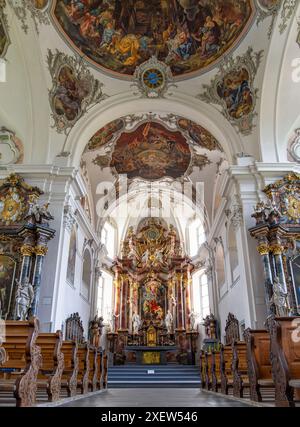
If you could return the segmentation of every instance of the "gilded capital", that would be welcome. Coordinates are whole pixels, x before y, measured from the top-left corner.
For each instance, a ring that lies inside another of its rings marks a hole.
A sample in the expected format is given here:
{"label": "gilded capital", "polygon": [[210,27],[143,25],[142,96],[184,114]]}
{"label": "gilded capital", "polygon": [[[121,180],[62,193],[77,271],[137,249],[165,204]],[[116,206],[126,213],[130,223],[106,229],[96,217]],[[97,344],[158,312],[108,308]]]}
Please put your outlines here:
{"label": "gilded capital", "polygon": [[34,250],[36,255],[39,256],[44,256],[42,257],[46,256],[47,252],[48,252],[48,248],[44,246],[40,245],[39,245],[37,246],[36,246]]}
{"label": "gilded capital", "polygon": [[24,244],[26,245],[23,245],[20,249],[20,253],[21,251],[22,256],[27,256],[31,257],[33,255],[34,251],[34,247]]}
{"label": "gilded capital", "polygon": [[274,255],[282,255],[283,251],[284,251],[284,247],[282,245],[278,244],[275,244],[270,247],[272,248],[270,248]]}
{"label": "gilded capital", "polygon": [[270,247],[267,243],[264,243],[260,244],[257,248],[257,249],[260,255],[265,256],[263,255],[268,255],[270,251]]}

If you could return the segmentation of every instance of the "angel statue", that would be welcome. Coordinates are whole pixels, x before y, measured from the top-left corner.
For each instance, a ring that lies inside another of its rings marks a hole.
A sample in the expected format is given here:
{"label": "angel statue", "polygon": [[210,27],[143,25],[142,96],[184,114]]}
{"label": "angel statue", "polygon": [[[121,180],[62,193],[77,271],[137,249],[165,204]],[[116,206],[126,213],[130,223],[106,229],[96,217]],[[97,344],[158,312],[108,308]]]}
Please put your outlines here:
{"label": "angel statue", "polygon": [[170,334],[172,333],[173,325],[173,317],[170,311],[171,310],[168,310],[165,320],[165,325],[167,329],[167,333]]}
{"label": "angel statue", "polygon": [[28,278],[25,278],[23,282],[16,279],[17,287],[15,303],[15,319],[25,321],[28,317],[28,313],[33,301],[34,297],[34,291],[33,287]]}
{"label": "angel statue", "polygon": [[141,320],[139,315],[135,312],[134,311],[132,318],[133,333],[134,335],[138,335],[141,324]]}

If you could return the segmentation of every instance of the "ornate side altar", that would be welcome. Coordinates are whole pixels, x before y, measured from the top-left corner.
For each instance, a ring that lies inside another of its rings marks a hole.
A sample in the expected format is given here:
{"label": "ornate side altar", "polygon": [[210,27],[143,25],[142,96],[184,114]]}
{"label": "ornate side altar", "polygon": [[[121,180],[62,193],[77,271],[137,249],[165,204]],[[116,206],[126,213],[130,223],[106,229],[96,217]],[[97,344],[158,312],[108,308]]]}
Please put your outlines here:
{"label": "ornate side altar", "polygon": [[300,311],[300,175],[294,174],[289,174],[283,179],[267,187],[264,191],[269,200],[267,203],[261,202],[256,206],[253,216],[256,221],[256,226],[250,230],[251,235],[256,238],[258,245],[258,251],[262,258],[265,276],[265,296],[269,315],[274,314],[282,317],[290,315],[299,315]]}
{"label": "ornate side altar", "polygon": [[53,219],[48,210],[48,204],[39,207],[38,200],[43,191],[36,187],[32,187],[25,183],[22,177],[12,174],[0,185],[0,318],[5,319],[26,320],[29,316],[37,314],[41,282],[41,276],[44,258],[47,253],[47,245],[49,240],[53,238],[55,231],[49,228],[49,221]]}
{"label": "ornate side altar", "polygon": [[190,292],[192,264],[189,259],[182,255],[182,250],[177,233],[173,226],[168,227],[164,221],[152,218],[141,221],[135,232],[131,226],[123,243],[122,258],[117,260],[113,268],[115,277],[114,284],[115,305],[111,331],[109,338],[111,342],[111,351],[115,354],[115,364],[140,362],[145,363],[194,363],[195,347],[198,333],[193,330]]}

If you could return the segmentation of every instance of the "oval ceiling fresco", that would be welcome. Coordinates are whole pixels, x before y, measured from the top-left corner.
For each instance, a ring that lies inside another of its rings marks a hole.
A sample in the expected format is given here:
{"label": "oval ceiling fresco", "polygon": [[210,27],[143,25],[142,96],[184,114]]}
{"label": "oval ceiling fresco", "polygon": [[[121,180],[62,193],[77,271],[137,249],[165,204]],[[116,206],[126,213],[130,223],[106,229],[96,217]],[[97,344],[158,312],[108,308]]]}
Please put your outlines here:
{"label": "oval ceiling fresco", "polygon": [[154,55],[160,60],[169,65],[175,77],[183,78],[192,74],[204,72],[211,68],[226,54],[235,47],[248,31],[254,20],[256,9],[254,0],[144,0],[54,0],[52,4],[51,15],[59,31],[71,46],[79,53],[85,56],[94,65],[119,77],[131,77],[137,67]]}
{"label": "oval ceiling fresco", "polygon": [[[109,167],[114,175],[126,175],[129,179],[140,178],[152,181],[167,177],[175,179],[180,178],[192,172],[193,167],[198,167],[201,171],[206,166],[225,156],[222,147],[212,134],[201,126],[185,118],[177,116],[167,117],[156,116],[156,121],[145,119],[144,114],[140,117],[136,117],[133,123],[127,122],[128,117],[121,118],[109,123],[102,128],[91,138],[84,151],[82,161],[88,165],[89,171],[98,166],[101,170]],[[172,129],[164,124],[172,125]]]}
{"label": "oval ceiling fresco", "polygon": [[150,122],[140,125],[135,131],[128,133],[123,133],[117,141],[113,152],[110,166],[116,170],[118,174],[126,174],[129,179],[140,177],[149,180],[157,180],[167,176],[175,179],[184,175],[190,165],[191,159],[191,152],[188,144],[183,136],[180,132],[173,132],[168,130],[163,126],[157,123]]}

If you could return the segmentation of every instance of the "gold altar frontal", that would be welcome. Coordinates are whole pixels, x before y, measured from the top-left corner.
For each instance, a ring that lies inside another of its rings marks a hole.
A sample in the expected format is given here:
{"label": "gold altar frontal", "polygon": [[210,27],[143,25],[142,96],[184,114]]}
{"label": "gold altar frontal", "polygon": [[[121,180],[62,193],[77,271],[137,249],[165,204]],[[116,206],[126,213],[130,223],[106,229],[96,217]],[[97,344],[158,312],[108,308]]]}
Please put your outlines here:
{"label": "gold altar frontal", "polygon": [[161,356],[160,352],[155,352],[151,351],[153,352],[143,352],[142,355],[142,364],[150,364],[148,365],[160,364],[161,362]]}

